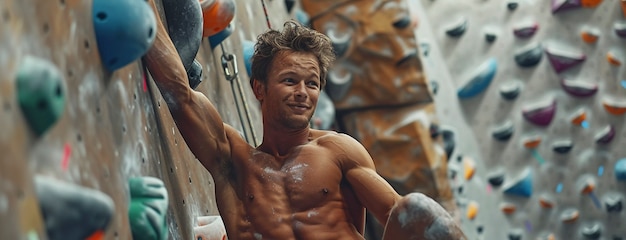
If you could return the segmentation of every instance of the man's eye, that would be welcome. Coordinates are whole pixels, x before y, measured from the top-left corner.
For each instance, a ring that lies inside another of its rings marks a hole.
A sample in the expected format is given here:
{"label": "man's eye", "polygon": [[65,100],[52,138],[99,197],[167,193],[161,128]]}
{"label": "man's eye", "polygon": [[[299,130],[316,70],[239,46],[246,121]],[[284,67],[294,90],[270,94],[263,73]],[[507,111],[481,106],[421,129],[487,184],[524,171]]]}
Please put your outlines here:
{"label": "man's eye", "polygon": [[309,81],[308,84],[309,86],[313,86],[317,87],[320,85],[315,81]]}
{"label": "man's eye", "polygon": [[291,83],[295,82],[295,80],[291,78],[287,78],[282,81],[286,82]]}

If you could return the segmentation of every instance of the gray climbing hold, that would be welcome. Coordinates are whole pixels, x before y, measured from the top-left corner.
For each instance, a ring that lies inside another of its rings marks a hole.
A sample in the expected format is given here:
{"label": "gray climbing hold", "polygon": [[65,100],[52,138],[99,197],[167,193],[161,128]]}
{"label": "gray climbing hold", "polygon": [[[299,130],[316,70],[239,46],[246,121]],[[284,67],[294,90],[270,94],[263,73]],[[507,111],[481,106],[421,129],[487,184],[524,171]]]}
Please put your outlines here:
{"label": "gray climbing hold", "polygon": [[464,34],[467,29],[468,22],[467,19],[463,18],[456,23],[451,26],[453,27],[451,27],[446,30],[446,34],[451,37],[459,37]]}
{"label": "gray climbing hold", "polygon": [[503,83],[500,87],[499,92],[502,97],[507,100],[512,100],[518,97],[521,91],[522,85],[518,82],[517,81],[513,82]]}
{"label": "gray climbing hold", "polygon": [[506,186],[504,186],[504,194],[518,196],[523,197],[527,197],[527,198],[531,196],[533,192],[533,172],[530,168],[526,168],[520,177]]}
{"label": "gray climbing hold", "polygon": [[600,225],[596,223],[590,226],[586,226],[582,228],[581,233],[585,238],[590,239],[599,239],[601,236],[601,230],[602,230]]}
{"label": "gray climbing hold", "polygon": [[330,27],[326,32],[326,34],[331,41],[333,48],[334,51],[337,57],[340,58],[344,56],[346,52],[348,52],[350,45],[352,37],[352,33],[349,31],[339,31],[334,27]]}
{"label": "gray climbing hold", "polygon": [[614,171],[616,179],[620,181],[626,181],[626,158],[625,158],[618,160],[615,164]]}
{"label": "gray climbing hold", "polygon": [[328,94],[330,98],[336,101],[343,99],[349,90],[352,84],[353,79],[353,75],[351,72],[340,65],[336,65],[336,67],[334,67],[328,72],[326,89]]}
{"label": "gray climbing hold", "polygon": [[192,89],[196,89],[198,85],[202,82],[202,66],[198,61],[194,59],[187,73],[190,86]]}
{"label": "gray climbing hold", "polygon": [[444,149],[449,159],[451,157],[453,152],[454,152],[455,146],[455,133],[450,129],[442,129],[441,132],[444,144]]}
{"label": "gray climbing hold", "polygon": [[515,54],[514,59],[518,66],[527,68],[536,66],[541,61],[543,54],[543,49],[541,45],[540,44],[536,44],[534,45],[529,45],[529,47],[526,47],[521,50]]}
{"label": "gray climbing hold", "polygon": [[460,88],[459,88],[457,92],[457,96],[462,99],[470,98],[475,96],[481,93],[486,90],[492,81],[495,76],[498,66],[497,62],[495,58],[491,58],[478,67],[477,72],[475,75]]}
{"label": "gray climbing hold", "polygon": [[496,140],[503,141],[510,139],[513,134],[515,130],[515,128],[513,122],[509,120],[507,120],[507,121],[493,130],[492,135]]}
{"label": "gray climbing hold", "polygon": [[606,197],[604,203],[605,203],[606,211],[609,212],[621,212],[623,207],[623,201],[622,197],[618,196],[608,196],[610,197]]}
{"label": "gray climbing hold", "polygon": [[439,87],[439,83],[436,81],[430,81],[431,90],[434,96],[435,95],[438,93]]}
{"label": "gray climbing hold", "polygon": [[566,52],[561,50],[553,49],[546,48],[545,51],[550,62],[552,66],[556,73],[560,73],[577,65],[585,61],[587,56],[582,53]]}
{"label": "gray climbing hold", "polygon": [[560,154],[564,154],[570,152],[573,147],[573,142],[570,140],[558,140],[560,141],[555,141],[552,146],[553,151]]}
{"label": "gray climbing hold", "polygon": [[584,97],[588,97],[594,95],[597,91],[599,86],[595,83],[580,81],[576,81],[561,79],[560,83],[565,92],[575,97],[583,98]]}
{"label": "gray climbing hold", "polygon": [[533,36],[537,31],[539,29],[539,25],[536,23],[531,23],[533,24],[518,27],[514,28],[513,32],[515,36],[516,36],[519,38],[529,38]]}
{"label": "gray climbing hold", "polygon": [[615,130],[613,126],[611,125],[609,125],[603,129],[595,135],[595,142],[598,144],[607,144],[611,142],[614,138],[615,134]]}
{"label": "gray climbing hold", "polygon": [[545,127],[549,125],[554,118],[557,107],[556,101],[553,99],[546,103],[539,103],[539,105],[527,106],[523,108],[522,113],[523,117],[528,121],[536,125]]}

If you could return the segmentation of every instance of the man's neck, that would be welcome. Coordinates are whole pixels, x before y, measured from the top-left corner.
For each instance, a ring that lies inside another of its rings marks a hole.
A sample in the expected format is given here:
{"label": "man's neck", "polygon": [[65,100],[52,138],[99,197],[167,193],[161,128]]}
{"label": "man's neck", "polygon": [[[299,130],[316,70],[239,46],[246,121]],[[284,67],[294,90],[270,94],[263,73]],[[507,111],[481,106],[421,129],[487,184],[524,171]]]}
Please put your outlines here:
{"label": "man's neck", "polygon": [[302,129],[296,130],[279,130],[270,128],[264,129],[263,138],[263,143],[257,148],[260,150],[281,159],[287,155],[292,149],[298,146],[304,145],[310,141],[310,129],[307,125],[307,127]]}

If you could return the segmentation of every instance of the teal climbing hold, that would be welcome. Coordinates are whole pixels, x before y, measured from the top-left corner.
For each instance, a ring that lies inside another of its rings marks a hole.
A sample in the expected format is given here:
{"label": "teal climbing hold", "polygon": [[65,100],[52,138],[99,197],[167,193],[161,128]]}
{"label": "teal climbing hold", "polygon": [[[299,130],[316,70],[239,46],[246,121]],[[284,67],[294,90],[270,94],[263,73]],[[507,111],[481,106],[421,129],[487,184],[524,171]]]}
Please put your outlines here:
{"label": "teal climbing hold", "polygon": [[514,59],[518,66],[526,68],[533,67],[539,64],[542,58],[543,54],[543,47],[539,44],[534,44],[523,48],[514,55]]}
{"label": "teal climbing hold", "polygon": [[504,194],[525,197],[530,197],[533,192],[533,174],[531,169],[526,169],[518,180],[511,183],[511,184],[504,186]]}
{"label": "teal climbing hold", "polygon": [[577,53],[561,51],[560,50],[550,49],[546,48],[545,51],[550,62],[554,70],[558,73],[560,73],[577,65],[585,61],[586,55],[581,53]]}
{"label": "teal climbing hold", "polygon": [[94,0],[92,7],[93,24],[100,56],[105,67],[110,71],[114,71],[125,66],[141,57],[147,52],[154,42],[156,34],[156,18],[152,9],[147,1],[111,0]]}
{"label": "teal climbing hold", "polygon": [[135,177],[128,180],[130,190],[131,200],[129,207],[129,218],[132,234],[134,240],[163,240],[167,239],[167,233],[166,216],[168,205],[168,194],[163,183],[160,179],[152,177]]}
{"label": "teal climbing hold", "polygon": [[626,158],[622,158],[616,162],[614,169],[615,176],[617,180],[622,181],[626,181]]}
{"label": "teal climbing hold", "polygon": [[208,37],[209,42],[211,49],[213,49],[220,44],[227,38],[231,35],[234,29],[233,25],[231,24],[229,24],[225,29],[215,34]]}
{"label": "teal climbing hold", "polygon": [[489,86],[493,79],[496,73],[497,69],[497,62],[495,58],[491,58],[484,63],[478,67],[478,73],[475,75],[457,91],[457,96],[462,99],[470,98],[475,96],[479,94],[485,90]]}
{"label": "teal climbing hold", "polygon": [[57,122],[63,113],[65,104],[65,91],[61,74],[57,67],[47,60],[30,56],[25,56],[20,63],[16,76],[17,98],[21,109],[28,123],[33,131],[37,135],[41,135]]}
{"label": "teal climbing hold", "polygon": [[242,41],[243,49],[243,56],[246,69],[249,77],[250,76],[252,75],[251,63],[252,65],[252,57],[254,53],[255,42],[247,40]]}

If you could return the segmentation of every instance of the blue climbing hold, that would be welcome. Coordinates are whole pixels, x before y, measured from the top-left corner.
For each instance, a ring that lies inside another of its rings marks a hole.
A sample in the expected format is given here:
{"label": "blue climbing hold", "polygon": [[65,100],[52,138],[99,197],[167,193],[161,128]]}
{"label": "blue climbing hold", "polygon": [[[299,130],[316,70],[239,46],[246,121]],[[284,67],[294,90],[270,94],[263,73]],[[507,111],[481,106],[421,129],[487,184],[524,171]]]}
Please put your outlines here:
{"label": "blue climbing hold", "polygon": [[626,158],[622,158],[616,162],[614,169],[615,175],[617,180],[622,181],[626,181]]}
{"label": "blue climbing hold", "polygon": [[497,62],[495,58],[491,58],[481,65],[478,69],[478,73],[469,81],[462,87],[457,91],[457,96],[462,99],[474,97],[484,91],[489,86],[493,79],[496,73],[497,67]]}
{"label": "blue climbing hold", "polygon": [[523,173],[521,178],[517,181],[512,183],[511,185],[507,186],[504,187],[504,194],[519,196],[524,197],[529,197],[532,195],[533,191],[533,183],[532,179],[533,175],[531,169],[526,169]]}
{"label": "blue climbing hold", "polygon": [[139,58],[145,54],[153,44],[156,34],[156,18],[152,9],[147,1],[107,0],[93,0],[92,12],[94,28],[98,47],[102,62],[108,70],[113,71],[123,67]]}
{"label": "blue climbing hold", "polygon": [[255,43],[253,41],[245,40],[242,42],[243,48],[243,54],[245,66],[249,77],[250,76],[252,75],[251,69],[252,59],[255,50],[254,47],[255,47]]}
{"label": "blue climbing hold", "polygon": [[219,32],[214,35],[208,37],[209,42],[211,49],[213,49],[231,35],[234,29],[233,25],[231,24],[229,24],[225,29]]}

